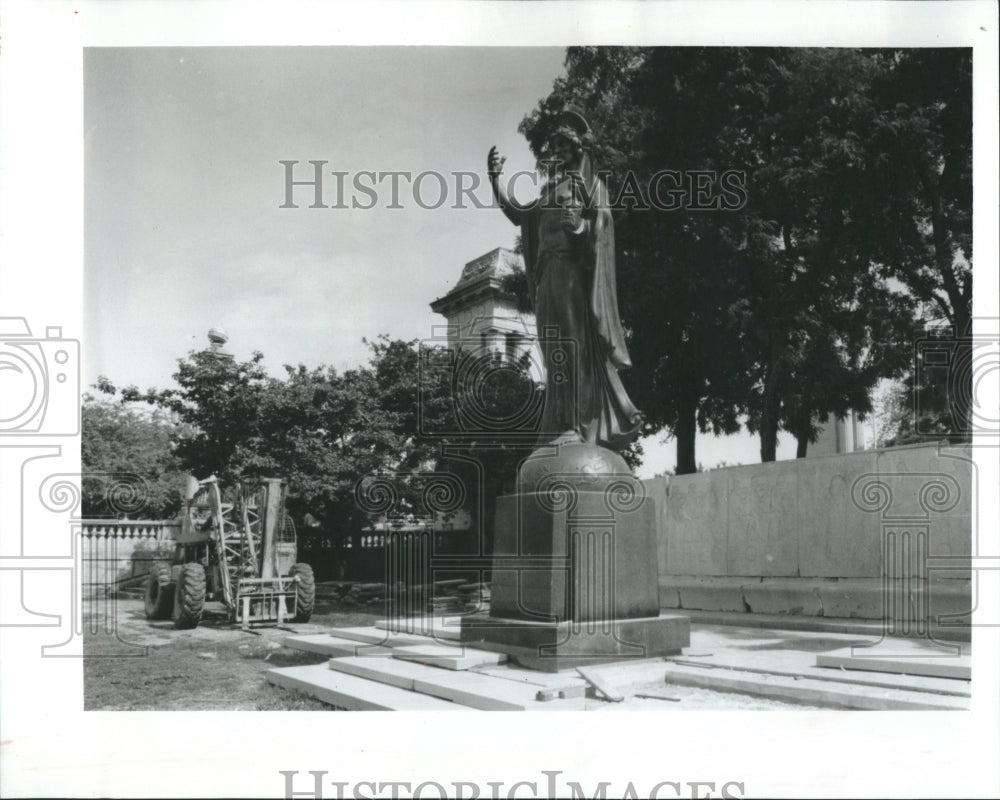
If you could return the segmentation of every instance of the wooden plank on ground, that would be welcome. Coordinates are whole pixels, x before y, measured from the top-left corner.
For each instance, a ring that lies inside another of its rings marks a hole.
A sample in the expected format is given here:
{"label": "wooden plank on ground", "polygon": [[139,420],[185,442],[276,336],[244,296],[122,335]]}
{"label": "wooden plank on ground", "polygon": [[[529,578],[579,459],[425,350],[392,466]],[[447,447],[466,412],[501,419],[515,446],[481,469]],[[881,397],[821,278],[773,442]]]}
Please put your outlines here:
{"label": "wooden plank on ground", "polygon": [[584,667],[578,667],[577,672],[590,683],[608,700],[612,702],[622,702],[624,697],[611,683],[606,680],[595,670]]}
{"label": "wooden plank on ground", "polygon": [[294,649],[332,657],[348,656],[387,657],[391,655],[391,648],[379,645],[373,645],[358,641],[334,637],[327,634],[314,634],[310,635],[299,635],[286,637],[283,641],[284,646]]}
{"label": "wooden plank on ground", "polygon": [[971,680],[971,657],[966,655],[914,656],[907,655],[893,656],[891,648],[886,648],[884,656],[879,655],[875,648],[846,648],[825,653],[817,654],[816,665],[820,667],[837,668],[851,670],[954,679],[967,681]]}
{"label": "wooden plank on ground", "polygon": [[425,694],[412,692],[332,670],[325,664],[270,669],[265,674],[269,683],[288,689],[299,691],[309,696],[337,707],[349,710],[415,710],[419,711],[462,710],[461,706]]}
{"label": "wooden plank on ground", "polygon": [[666,664],[666,683],[696,687],[821,706],[874,710],[963,710],[970,706],[967,698],[897,689],[893,689],[747,672],[729,669],[714,669],[671,664]]}

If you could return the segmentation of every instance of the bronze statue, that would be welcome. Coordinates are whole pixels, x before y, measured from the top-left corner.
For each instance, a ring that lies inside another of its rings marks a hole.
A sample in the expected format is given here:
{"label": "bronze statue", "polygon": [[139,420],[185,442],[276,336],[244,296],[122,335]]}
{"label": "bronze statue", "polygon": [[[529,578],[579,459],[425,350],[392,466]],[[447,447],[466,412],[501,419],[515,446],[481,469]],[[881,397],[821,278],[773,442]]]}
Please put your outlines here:
{"label": "bronze statue", "polygon": [[[567,444],[577,442],[620,449],[634,439],[641,425],[641,415],[628,397],[617,371],[630,365],[617,305],[613,222],[606,185],[595,175],[586,146],[590,138],[589,124],[578,112],[563,111],[550,141],[551,156],[549,179],[537,200],[525,206],[510,198],[499,180],[504,160],[493,146],[488,154],[488,172],[495,197],[507,217],[520,229],[530,299],[536,316],[537,333],[546,369],[546,393],[541,428],[546,443]],[[558,363],[570,352],[572,363]]]}

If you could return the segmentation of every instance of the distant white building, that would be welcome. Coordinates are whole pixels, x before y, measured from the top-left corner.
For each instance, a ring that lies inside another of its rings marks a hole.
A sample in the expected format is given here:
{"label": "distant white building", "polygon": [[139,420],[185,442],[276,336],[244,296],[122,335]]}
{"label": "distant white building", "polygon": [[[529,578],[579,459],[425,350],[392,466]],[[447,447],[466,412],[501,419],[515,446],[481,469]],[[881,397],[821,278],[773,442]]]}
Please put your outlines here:
{"label": "distant white building", "polygon": [[536,334],[534,314],[519,312],[516,297],[503,288],[502,281],[504,277],[523,270],[523,261],[521,256],[506,248],[496,248],[465,264],[457,284],[446,294],[430,303],[432,310],[448,319],[448,347],[453,348],[460,346],[465,349],[489,349],[503,354],[512,361],[533,350]]}
{"label": "distant white building", "polygon": [[816,442],[809,444],[806,453],[807,457],[853,452],[865,449],[863,432],[856,413],[852,411],[842,420],[832,418],[822,426]]}

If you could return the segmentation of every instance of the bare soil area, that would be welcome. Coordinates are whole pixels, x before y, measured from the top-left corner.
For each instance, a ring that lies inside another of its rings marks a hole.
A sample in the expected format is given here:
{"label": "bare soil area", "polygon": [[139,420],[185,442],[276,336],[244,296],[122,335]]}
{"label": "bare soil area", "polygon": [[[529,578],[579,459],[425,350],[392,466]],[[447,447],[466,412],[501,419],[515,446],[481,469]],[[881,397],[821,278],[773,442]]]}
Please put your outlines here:
{"label": "bare soil area", "polygon": [[288,625],[286,629],[258,628],[250,634],[228,623],[221,604],[208,603],[201,623],[194,630],[177,630],[170,621],[147,621],[141,599],[118,598],[109,604],[118,612],[112,618],[104,613],[107,601],[87,603],[84,608],[84,694],[86,710],[331,710],[330,706],[305,696],[267,684],[264,674],[267,668],[320,663],[324,657],[282,647],[281,640],[293,632],[305,633],[318,632],[331,627],[371,625],[379,615],[318,600],[312,620],[307,624]]}

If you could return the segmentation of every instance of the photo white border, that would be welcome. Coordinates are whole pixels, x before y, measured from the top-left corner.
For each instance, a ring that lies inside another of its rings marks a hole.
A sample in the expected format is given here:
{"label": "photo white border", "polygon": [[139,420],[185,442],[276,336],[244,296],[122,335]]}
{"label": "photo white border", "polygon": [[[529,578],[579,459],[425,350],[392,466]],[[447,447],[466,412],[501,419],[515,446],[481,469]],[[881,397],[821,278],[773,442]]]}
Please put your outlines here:
{"label": "photo white border", "polygon": [[[917,712],[683,712],[556,714],[332,714],[297,712],[86,712],[82,710],[82,667],[77,659],[39,659],[39,645],[51,642],[52,629],[0,629],[0,794],[67,796],[281,796],[285,785],[277,770],[328,770],[327,781],[495,781],[544,780],[542,770],[557,770],[589,789],[610,780],[609,797],[632,781],[640,794],[661,781],[742,781],[746,796],[991,797],[1000,792],[998,697],[999,629],[975,630],[974,709],[971,713]],[[106,46],[453,44],[490,46],[596,44],[851,46],[970,46],[974,48],[975,292],[977,317],[997,316],[997,21],[993,2],[474,2],[279,3],[275,2],[53,2],[0,3],[0,257],[0,314],[24,316],[37,325],[60,324],[67,336],[82,338],[83,190],[82,47]],[[988,556],[1000,553],[996,530],[998,470],[996,448],[978,449],[980,541]],[[996,572],[979,581],[980,609],[1000,607]]]}

